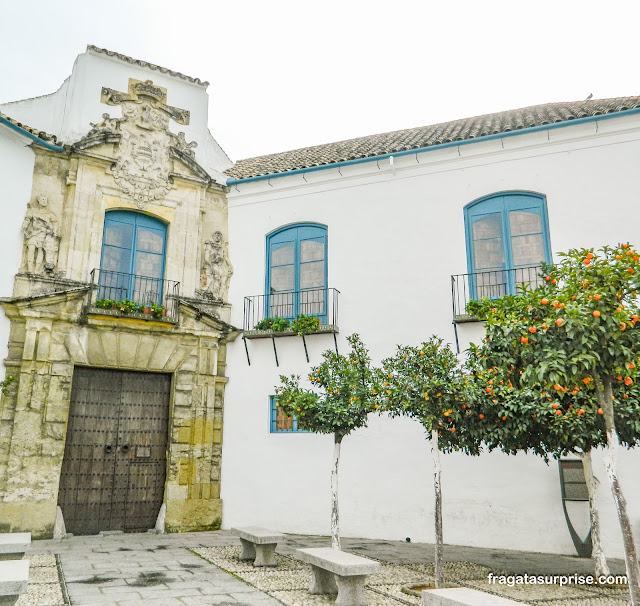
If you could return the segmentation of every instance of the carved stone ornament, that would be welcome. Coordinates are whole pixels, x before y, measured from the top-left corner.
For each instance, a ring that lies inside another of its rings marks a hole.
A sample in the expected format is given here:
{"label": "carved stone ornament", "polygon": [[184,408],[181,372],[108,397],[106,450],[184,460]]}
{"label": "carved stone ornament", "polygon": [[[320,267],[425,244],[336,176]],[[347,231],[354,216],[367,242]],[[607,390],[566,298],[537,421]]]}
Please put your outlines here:
{"label": "carved stone ornament", "polygon": [[40,275],[52,275],[57,265],[60,239],[58,231],[58,222],[56,216],[48,207],[48,198],[44,195],[39,195],[36,200],[36,206],[28,205],[28,210],[23,223],[22,229],[24,236],[25,260],[25,268],[28,273]]}
{"label": "carved stone ornament", "polygon": [[228,293],[230,281],[233,272],[233,268],[229,259],[228,244],[224,239],[223,235],[220,231],[216,231],[211,240],[207,240],[204,245],[201,275],[201,287],[203,294],[207,294],[216,299],[222,300],[226,300]]}
{"label": "carved stone ornament", "polygon": [[183,134],[177,136],[169,131],[169,123],[171,119],[181,124],[189,124],[189,111],[166,105],[166,89],[156,86],[149,80],[144,82],[130,78],[128,94],[103,87],[101,101],[109,105],[121,105],[123,118],[116,120],[110,118],[108,114],[103,114],[103,123],[92,124],[94,133],[119,131],[121,136],[116,163],[113,169],[113,176],[118,186],[133,199],[138,208],[142,209],[146,203],[164,198],[173,186],[169,177],[172,166],[170,156],[170,147],[177,147],[192,157],[195,143],[187,143]]}

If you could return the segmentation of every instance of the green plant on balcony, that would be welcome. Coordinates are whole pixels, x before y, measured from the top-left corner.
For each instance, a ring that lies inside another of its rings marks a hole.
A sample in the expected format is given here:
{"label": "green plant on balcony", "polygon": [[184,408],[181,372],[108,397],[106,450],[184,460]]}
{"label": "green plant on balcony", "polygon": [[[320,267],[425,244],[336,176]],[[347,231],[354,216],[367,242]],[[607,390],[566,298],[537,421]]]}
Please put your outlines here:
{"label": "green plant on balcony", "polygon": [[119,301],[115,303],[116,310],[126,314],[130,313],[137,308],[137,304],[129,299],[125,299],[124,301]]}
{"label": "green plant on balcony", "polygon": [[165,313],[165,307],[162,305],[153,303],[150,305],[151,315],[155,318],[162,318]]}
{"label": "green plant on balcony", "polygon": [[320,320],[316,317],[303,314],[298,314],[297,318],[291,323],[291,329],[300,336],[312,333],[318,330],[320,326]]}
{"label": "green plant on balcony", "polygon": [[107,298],[102,298],[104,299],[98,299],[95,303],[95,307],[102,309],[113,309],[115,305],[115,301]]}
{"label": "green plant on balcony", "polygon": [[255,330],[271,330],[275,332],[281,332],[285,331],[290,328],[290,321],[285,318],[280,318],[276,316],[275,318],[268,317],[264,319],[257,323],[254,327]]}

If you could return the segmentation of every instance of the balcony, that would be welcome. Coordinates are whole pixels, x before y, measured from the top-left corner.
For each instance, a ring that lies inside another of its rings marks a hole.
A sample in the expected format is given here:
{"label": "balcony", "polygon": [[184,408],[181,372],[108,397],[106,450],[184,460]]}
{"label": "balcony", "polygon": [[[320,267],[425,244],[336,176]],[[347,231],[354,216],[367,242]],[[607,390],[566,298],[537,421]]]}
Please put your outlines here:
{"label": "balcony", "polygon": [[280,337],[297,335],[293,330],[275,330],[259,326],[266,319],[281,318],[293,322],[299,314],[316,317],[320,322],[318,329],[310,334],[325,333],[338,333],[338,302],[339,290],[332,288],[319,288],[296,291],[275,292],[268,295],[260,295],[245,297],[243,326],[244,336],[247,339]]}
{"label": "balcony", "polygon": [[[86,313],[139,319],[149,321],[175,323],[177,319],[177,312],[180,282],[98,269],[94,269],[91,273],[91,291],[89,303]],[[110,303],[121,303],[114,306]]]}
{"label": "balcony", "polygon": [[519,287],[527,283],[533,289],[544,283],[544,278],[540,276],[540,265],[512,269],[496,270],[451,276],[453,313],[455,323],[473,322],[479,319],[466,311],[468,303],[473,300],[478,300],[483,298],[494,299],[517,293]]}

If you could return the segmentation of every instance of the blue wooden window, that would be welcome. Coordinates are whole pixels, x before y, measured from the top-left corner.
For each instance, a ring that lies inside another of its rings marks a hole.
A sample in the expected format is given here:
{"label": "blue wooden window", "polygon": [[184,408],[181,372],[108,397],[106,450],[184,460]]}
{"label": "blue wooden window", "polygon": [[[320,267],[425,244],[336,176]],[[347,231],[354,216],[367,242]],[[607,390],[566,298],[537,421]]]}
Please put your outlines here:
{"label": "blue wooden window", "polygon": [[99,286],[99,298],[107,298],[115,300],[129,299],[137,303],[162,303],[167,231],[167,226],[159,220],[140,213],[129,211],[108,211],[105,216]]}
{"label": "blue wooden window", "polygon": [[270,433],[309,433],[305,430],[298,429],[297,419],[294,415],[293,419],[289,419],[285,416],[280,408],[276,406],[276,401],[275,396],[269,396],[270,404]]}
{"label": "blue wooden window", "polygon": [[295,319],[298,314],[312,315],[318,317],[322,323],[326,325],[327,313],[327,227],[319,224],[304,223],[282,228],[268,235],[267,240],[266,300],[265,311],[266,316]]}
{"label": "blue wooden window", "polygon": [[522,192],[507,192],[483,198],[468,205],[465,209],[465,226],[470,290],[473,298],[495,298],[515,293],[518,285],[525,283],[535,286],[539,283],[538,267],[541,262],[551,263],[551,253],[545,196]]}

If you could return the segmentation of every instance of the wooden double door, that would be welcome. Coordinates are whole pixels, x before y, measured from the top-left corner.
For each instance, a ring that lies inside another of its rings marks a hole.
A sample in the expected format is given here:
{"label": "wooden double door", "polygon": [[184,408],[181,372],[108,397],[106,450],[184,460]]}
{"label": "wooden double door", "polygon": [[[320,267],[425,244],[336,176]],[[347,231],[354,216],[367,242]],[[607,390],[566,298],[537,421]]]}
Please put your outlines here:
{"label": "wooden double door", "polygon": [[101,531],[120,530],[127,532],[141,532],[153,528],[163,500],[165,479],[171,375],[78,367],[74,372],[67,435],[59,489],[58,503],[62,510],[68,532],[78,535],[96,534]]}

